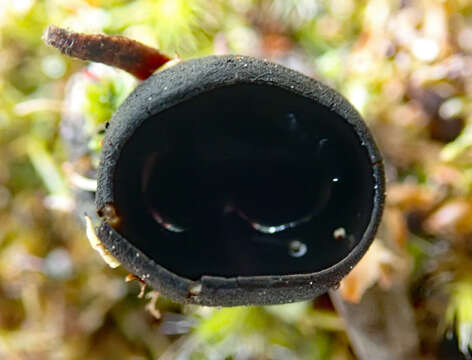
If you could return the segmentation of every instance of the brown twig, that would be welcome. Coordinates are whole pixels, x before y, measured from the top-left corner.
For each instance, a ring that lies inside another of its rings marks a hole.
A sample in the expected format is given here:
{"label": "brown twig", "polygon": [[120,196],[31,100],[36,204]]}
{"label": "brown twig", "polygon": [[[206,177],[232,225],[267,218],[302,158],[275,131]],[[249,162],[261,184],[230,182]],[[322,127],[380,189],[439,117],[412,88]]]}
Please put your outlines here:
{"label": "brown twig", "polygon": [[99,62],[125,70],[141,80],[146,80],[157,69],[172,59],[157,50],[133,40],[120,36],[111,36],[100,34],[87,34],[71,32],[53,25],[50,25],[43,36],[44,41],[49,45],[56,48],[66,55],[89,61]]}

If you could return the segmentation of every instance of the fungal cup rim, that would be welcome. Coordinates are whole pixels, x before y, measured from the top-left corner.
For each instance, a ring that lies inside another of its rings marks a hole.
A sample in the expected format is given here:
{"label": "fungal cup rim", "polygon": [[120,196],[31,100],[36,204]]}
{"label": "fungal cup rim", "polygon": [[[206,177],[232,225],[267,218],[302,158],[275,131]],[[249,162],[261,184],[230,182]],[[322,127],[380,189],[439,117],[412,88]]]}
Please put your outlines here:
{"label": "fungal cup rim", "polygon": [[[354,266],[365,253],[374,239],[382,215],[385,198],[385,178],[382,157],[369,130],[360,115],[348,101],[334,90],[323,84],[298,72],[267,61],[245,56],[225,55],[187,60],[172,67],[156,73],[137,87],[114,114],[105,135],[98,174],[98,187],[96,195],[96,208],[101,209],[105,204],[114,203],[114,173],[121,153],[134,131],[148,118],[190,98],[219,87],[241,84],[253,84],[279,87],[318,103],[333,111],[350,124],[359,138],[365,145],[370,160],[375,185],[372,210],[369,222],[361,239],[340,262],[320,271],[305,274],[239,277],[228,278],[212,276],[204,276],[197,282],[180,276],[166,269],[144,254],[105,221],[101,221],[97,233],[104,246],[130,271],[164,295],[178,302],[214,306],[259,305],[278,304],[309,299],[318,296],[337,284]],[[140,107],[135,103],[138,97],[149,99],[145,107]],[[201,283],[201,290],[196,294],[191,294],[190,289]]]}

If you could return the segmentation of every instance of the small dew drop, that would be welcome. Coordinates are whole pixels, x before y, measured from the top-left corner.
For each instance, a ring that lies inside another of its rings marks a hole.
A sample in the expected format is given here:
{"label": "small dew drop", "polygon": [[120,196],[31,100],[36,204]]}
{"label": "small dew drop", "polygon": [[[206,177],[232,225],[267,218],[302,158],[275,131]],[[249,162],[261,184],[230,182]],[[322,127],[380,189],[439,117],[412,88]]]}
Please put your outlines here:
{"label": "small dew drop", "polygon": [[336,182],[335,183],[339,181],[339,178],[334,178],[333,177],[332,182]]}
{"label": "small dew drop", "polygon": [[152,96],[149,96],[148,99],[148,101],[152,101]]}
{"label": "small dew drop", "polygon": [[297,240],[296,240],[289,242],[289,255],[293,257],[301,257],[305,255],[307,251],[307,245]]}
{"label": "small dew drop", "polygon": [[333,237],[338,240],[343,239],[346,237],[346,230],[342,227],[335,229],[333,233]]}
{"label": "small dew drop", "polygon": [[277,230],[277,228],[272,226],[268,228],[267,231],[268,233],[272,234],[276,232]]}
{"label": "small dew drop", "polygon": [[202,290],[202,285],[201,283],[197,283],[190,287],[189,291],[189,295],[191,296],[195,296],[200,294]]}
{"label": "small dew drop", "polygon": [[340,282],[339,282],[333,286],[332,289],[336,291],[337,290],[340,288]]}

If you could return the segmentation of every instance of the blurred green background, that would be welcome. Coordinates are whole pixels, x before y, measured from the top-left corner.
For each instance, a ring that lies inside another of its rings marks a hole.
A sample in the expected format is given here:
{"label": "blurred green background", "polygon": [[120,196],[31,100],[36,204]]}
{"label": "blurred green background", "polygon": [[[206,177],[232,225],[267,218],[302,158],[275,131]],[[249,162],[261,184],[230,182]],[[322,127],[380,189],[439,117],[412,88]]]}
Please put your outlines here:
{"label": "blurred green background", "polygon": [[184,59],[206,55],[232,53],[267,58],[325,82],[345,95],[365,118],[385,156],[388,181],[388,202],[377,242],[359,269],[340,286],[339,294],[345,301],[360,302],[365,290],[373,286],[388,294],[395,285],[405,287],[420,354],[426,359],[467,359],[472,337],[472,2],[465,0],[442,1],[430,0],[321,0],[0,0],[0,359],[328,359],[357,359],[346,332],[346,323],[335,311],[327,296],[308,302],[280,306],[219,309],[176,305],[149,290],[143,299],[138,298],[138,282],[125,283],[126,270],[111,270],[89,246],[82,223],[87,189],[92,189],[105,125],[111,115],[138,82],[129,75],[109,67],[66,58],[42,42],[41,35],[50,23],[76,31],[124,35]]}

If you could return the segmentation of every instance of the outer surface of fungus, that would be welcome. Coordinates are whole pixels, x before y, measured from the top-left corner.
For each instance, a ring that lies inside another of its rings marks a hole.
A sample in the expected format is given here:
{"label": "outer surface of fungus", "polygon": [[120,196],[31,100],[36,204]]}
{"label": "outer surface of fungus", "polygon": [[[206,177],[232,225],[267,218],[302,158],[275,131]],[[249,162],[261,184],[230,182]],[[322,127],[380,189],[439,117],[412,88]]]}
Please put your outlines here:
{"label": "outer surface of fungus", "polygon": [[[221,56],[186,61],[152,76],[137,88],[114,115],[105,138],[97,192],[97,210],[112,203],[120,220],[118,227],[103,220],[98,233],[103,244],[124,266],[165,295],[177,301],[209,305],[275,304],[308,299],[322,293],[339,282],[359,260],[372,241],[381,215],[384,198],[384,176],[380,155],[362,119],[347,101],[334,91],[314,80],[278,65],[247,57]],[[343,229],[343,236],[332,235],[339,229]]]}

